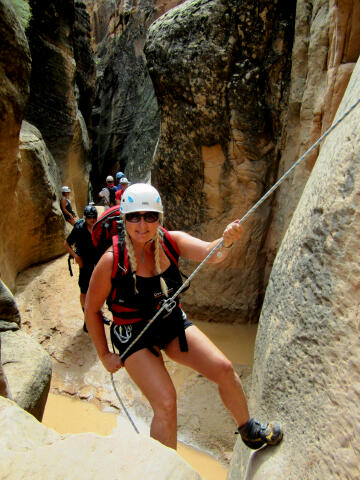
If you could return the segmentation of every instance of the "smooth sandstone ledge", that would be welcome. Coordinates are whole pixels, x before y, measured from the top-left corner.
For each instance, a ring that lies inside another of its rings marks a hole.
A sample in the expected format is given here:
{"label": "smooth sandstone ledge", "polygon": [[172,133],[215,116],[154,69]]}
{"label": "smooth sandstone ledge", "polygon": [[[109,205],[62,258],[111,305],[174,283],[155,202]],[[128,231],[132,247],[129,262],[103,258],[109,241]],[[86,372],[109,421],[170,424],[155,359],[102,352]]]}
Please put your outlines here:
{"label": "smooth sandstone ledge", "polygon": [[8,399],[0,397],[0,454],[1,478],[12,480],[28,479],[47,480],[73,479],[82,480],[100,479],[109,480],[116,480],[120,479],[133,480],[153,479],[160,480],[201,480],[200,476],[173,450],[148,437],[127,431],[122,436],[121,432],[105,437],[90,433],[69,435],[61,435],[43,425],[32,416]]}

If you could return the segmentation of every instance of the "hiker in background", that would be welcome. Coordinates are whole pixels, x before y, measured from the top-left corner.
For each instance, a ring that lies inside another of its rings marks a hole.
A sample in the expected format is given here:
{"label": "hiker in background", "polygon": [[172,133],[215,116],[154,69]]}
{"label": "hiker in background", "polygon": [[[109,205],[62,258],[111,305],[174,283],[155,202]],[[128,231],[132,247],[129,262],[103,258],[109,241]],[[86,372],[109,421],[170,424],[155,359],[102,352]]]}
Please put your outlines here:
{"label": "hiker in background", "polygon": [[128,179],[126,177],[122,177],[120,181],[121,189],[118,189],[115,195],[115,200],[116,204],[120,205],[121,199],[122,196],[127,187],[128,187],[129,183]]}
{"label": "hiker in background", "polygon": [[[92,205],[87,205],[84,210],[84,218],[77,221],[75,224],[73,229],[67,238],[64,243],[65,248],[69,254],[74,258],[79,267],[79,275],[78,284],[80,288],[80,302],[83,312],[84,310],[85,302],[90,280],[96,261],[96,252],[92,240],[91,233],[98,216],[96,207]],[[102,314],[102,319],[104,323],[109,323],[109,322]],[[84,320],[83,330],[87,332],[86,324]],[[75,244],[75,250],[71,247]]]}
{"label": "hiker in background", "polygon": [[[124,366],[150,403],[154,413],[150,431],[151,436],[169,447],[177,449],[177,421],[176,390],[164,363],[161,349],[172,360],[192,368],[205,377],[217,384],[222,401],[232,415],[238,426],[238,432],[247,446],[256,450],[266,444],[275,445],[281,441],[282,433],[280,424],[276,422],[261,424],[249,416],[247,403],[240,380],[230,361],[187,317],[181,306],[179,296],[149,326],[150,321],[158,311],[164,301],[172,296],[182,285],[181,275],[178,268],[178,258],[182,257],[197,262],[204,260],[221,239],[207,242],[180,231],[168,232],[161,227],[163,220],[163,208],[159,194],[155,188],[146,184],[133,184],[123,194],[120,208],[124,223],[124,239],[121,243],[118,236],[113,237],[113,245],[103,254],[94,271],[90,284],[86,303],[85,314],[89,333],[104,366],[111,374]],[[219,263],[227,257],[233,244],[242,235],[242,226],[233,221],[224,230],[222,238],[223,244],[207,262]],[[106,299],[113,316],[111,331],[111,341],[119,353],[113,353],[109,350],[101,319],[100,311]]]}
{"label": "hiker in background", "polygon": [[71,203],[69,199],[71,191],[71,189],[67,186],[62,186],[61,190],[62,196],[60,202],[60,207],[62,211],[64,217],[66,221],[70,223],[73,226],[75,223],[76,219],[76,215],[72,208],[72,207]]}
{"label": "hiker in background", "polygon": [[115,194],[117,190],[117,189],[114,185],[114,181],[113,177],[109,175],[109,176],[106,177],[106,187],[105,187],[99,192],[99,196],[103,198],[104,199],[105,209],[115,205]]}
{"label": "hiker in background", "polygon": [[120,190],[122,187],[120,181],[124,176],[125,178],[125,174],[122,172],[120,171],[116,173],[116,178],[115,176],[117,184],[116,186],[117,190]]}

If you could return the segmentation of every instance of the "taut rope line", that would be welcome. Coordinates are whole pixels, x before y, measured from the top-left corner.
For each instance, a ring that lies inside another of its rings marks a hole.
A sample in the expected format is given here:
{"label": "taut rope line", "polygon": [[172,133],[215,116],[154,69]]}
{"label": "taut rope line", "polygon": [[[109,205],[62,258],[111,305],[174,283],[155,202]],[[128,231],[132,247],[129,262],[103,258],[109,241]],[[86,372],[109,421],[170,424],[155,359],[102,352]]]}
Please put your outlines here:
{"label": "taut rope line", "polygon": [[[322,134],[319,138],[280,178],[248,211],[242,218],[236,221],[236,223],[241,224],[273,193],[290,174],[301,162],[310,153],[343,121],[360,102],[360,96],[354,104],[345,111],[343,115]],[[223,237],[213,248],[206,257],[195,269],[175,293],[170,298],[165,301],[160,309],[148,323],[145,327],[127,348],[120,357],[121,360],[124,356],[141,337],[156,319],[164,310],[171,311],[175,305],[175,299],[190,282],[193,277],[198,273],[203,266],[220,247],[224,245]],[[128,417],[130,417],[123,403],[120,401]],[[119,395],[113,382],[113,384],[117,397],[120,399]],[[130,420],[137,432],[139,433],[132,420]],[[114,381],[111,373],[112,382]]]}

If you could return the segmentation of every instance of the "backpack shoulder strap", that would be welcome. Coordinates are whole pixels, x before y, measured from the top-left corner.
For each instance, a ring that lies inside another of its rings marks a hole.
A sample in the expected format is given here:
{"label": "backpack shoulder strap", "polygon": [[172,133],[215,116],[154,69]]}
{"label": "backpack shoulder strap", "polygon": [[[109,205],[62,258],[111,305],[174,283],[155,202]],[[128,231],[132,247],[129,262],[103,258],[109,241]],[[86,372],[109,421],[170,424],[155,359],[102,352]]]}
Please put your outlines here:
{"label": "backpack shoulder strap", "polygon": [[163,234],[163,238],[160,242],[163,249],[165,253],[172,262],[178,267],[179,251],[178,247],[174,239],[171,235],[167,230],[160,226],[159,228],[160,228]]}
{"label": "backpack shoulder strap", "polygon": [[113,279],[120,274],[120,275],[124,275],[128,272],[129,268],[129,262],[128,257],[127,250],[124,238],[121,234],[119,234],[112,237],[113,252],[114,256],[113,261],[113,266],[111,278]]}

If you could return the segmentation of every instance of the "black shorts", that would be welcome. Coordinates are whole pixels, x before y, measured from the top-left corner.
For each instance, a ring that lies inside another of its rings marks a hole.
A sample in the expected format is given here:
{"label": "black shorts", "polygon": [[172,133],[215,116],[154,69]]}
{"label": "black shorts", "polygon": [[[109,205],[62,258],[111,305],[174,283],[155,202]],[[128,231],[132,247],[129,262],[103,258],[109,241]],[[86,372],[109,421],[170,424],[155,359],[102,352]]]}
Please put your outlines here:
{"label": "black shorts", "polygon": [[90,267],[83,267],[79,269],[79,273],[78,286],[79,284],[81,294],[86,294],[88,290],[90,280],[94,267],[92,266]]}
{"label": "black shorts", "polygon": [[72,219],[71,215],[68,214],[64,212],[62,212],[64,217],[67,222],[71,223],[71,217]]}
{"label": "black shorts", "polygon": [[146,348],[156,355],[157,353],[154,347],[158,347],[159,349],[163,349],[175,338],[184,335],[184,330],[193,324],[181,309],[177,307],[165,318],[157,318],[122,358],[123,353],[148,324],[147,320],[142,320],[133,324],[125,325],[117,325],[112,322],[111,329],[111,340],[113,345],[118,351],[123,362],[131,355],[137,351]]}

